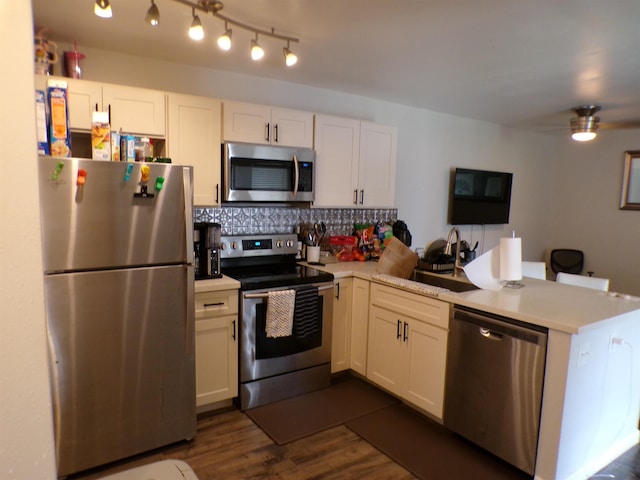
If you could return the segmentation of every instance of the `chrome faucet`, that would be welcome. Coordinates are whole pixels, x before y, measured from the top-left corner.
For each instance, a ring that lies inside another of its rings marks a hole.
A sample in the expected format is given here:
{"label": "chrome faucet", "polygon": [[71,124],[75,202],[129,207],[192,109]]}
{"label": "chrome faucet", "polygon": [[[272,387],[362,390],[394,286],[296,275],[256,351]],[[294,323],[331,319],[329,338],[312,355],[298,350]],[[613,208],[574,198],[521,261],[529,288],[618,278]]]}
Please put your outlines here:
{"label": "chrome faucet", "polygon": [[461,244],[460,233],[458,228],[454,226],[448,233],[447,242],[445,248],[444,254],[451,256],[452,254],[452,237],[455,232],[456,238],[456,250],[454,266],[453,272],[453,276],[456,277],[460,276],[463,270],[460,264],[460,252]]}

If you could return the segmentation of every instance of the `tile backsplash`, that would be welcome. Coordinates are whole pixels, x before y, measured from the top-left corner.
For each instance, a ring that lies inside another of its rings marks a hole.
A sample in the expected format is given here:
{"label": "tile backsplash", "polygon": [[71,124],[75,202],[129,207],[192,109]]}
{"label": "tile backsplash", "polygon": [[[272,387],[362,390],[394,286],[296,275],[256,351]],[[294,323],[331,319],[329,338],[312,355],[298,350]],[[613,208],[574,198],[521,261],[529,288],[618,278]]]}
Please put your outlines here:
{"label": "tile backsplash", "polygon": [[297,225],[325,222],[328,235],[351,235],[354,223],[376,223],[382,220],[393,224],[397,219],[397,209],[336,209],[281,207],[222,207],[220,208],[194,208],[194,221],[199,222],[214,222],[222,224],[222,235],[236,235],[278,233],[294,233]]}

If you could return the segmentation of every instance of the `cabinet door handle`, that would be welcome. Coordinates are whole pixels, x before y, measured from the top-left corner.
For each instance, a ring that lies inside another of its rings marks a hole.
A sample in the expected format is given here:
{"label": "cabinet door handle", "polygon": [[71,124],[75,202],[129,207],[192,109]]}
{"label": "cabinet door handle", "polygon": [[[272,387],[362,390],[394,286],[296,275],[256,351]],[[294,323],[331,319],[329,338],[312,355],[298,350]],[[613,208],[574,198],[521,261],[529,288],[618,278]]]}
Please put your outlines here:
{"label": "cabinet door handle", "polygon": [[400,339],[401,337],[401,320],[398,319],[397,322],[397,339]]}
{"label": "cabinet door handle", "polygon": [[232,338],[235,342],[236,338],[236,321],[235,318],[232,322],[233,328]]}
{"label": "cabinet door handle", "polygon": [[108,108],[108,120],[110,125],[112,124],[111,119],[111,106],[109,103]]}
{"label": "cabinet door handle", "polygon": [[336,283],[336,293],[335,297],[338,301],[340,297],[340,296],[340,282]]}
{"label": "cabinet door handle", "polygon": [[219,184],[216,184],[215,190],[216,192],[215,201],[216,203],[220,203],[219,200]]}
{"label": "cabinet door handle", "polygon": [[360,204],[363,205],[364,201],[364,189],[361,189],[360,192]]}
{"label": "cabinet door handle", "polygon": [[95,111],[97,112],[99,107],[97,101],[95,104]]}
{"label": "cabinet door handle", "polygon": [[274,141],[277,143],[279,139],[278,136],[278,124],[275,124],[274,127]]}
{"label": "cabinet door handle", "polygon": [[405,341],[406,342],[408,338],[408,323],[406,322],[404,322],[403,333],[403,341]]}
{"label": "cabinet door handle", "polygon": [[270,140],[270,123],[266,123],[265,128],[265,138],[266,142],[269,142]]}
{"label": "cabinet door handle", "polygon": [[358,193],[357,189],[354,189],[354,199],[353,201],[354,205],[357,205],[358,201]]}

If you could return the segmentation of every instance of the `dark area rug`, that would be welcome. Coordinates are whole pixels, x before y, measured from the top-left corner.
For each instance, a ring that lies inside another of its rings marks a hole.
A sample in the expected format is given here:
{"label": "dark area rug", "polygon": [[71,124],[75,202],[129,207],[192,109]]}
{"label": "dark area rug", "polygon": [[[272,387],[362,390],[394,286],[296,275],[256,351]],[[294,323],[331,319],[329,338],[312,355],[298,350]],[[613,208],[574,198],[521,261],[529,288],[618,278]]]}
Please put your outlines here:
{"label": "dark area rug", "polygon": [[346,426],[419,478],[427,480],[471,479],[476,480],[531,480],[530,476],[447,430],[443,427],[401,404],[397,404],[347,422]]}
{"label": "dark area rug", "polygon": [[319,432],[395,404],[400,404],[397,399],[359,379],[352,377],[346,377],[335,382],[330,387],[266,405],[244,411],[253,421],[279,445],[285,444]]}

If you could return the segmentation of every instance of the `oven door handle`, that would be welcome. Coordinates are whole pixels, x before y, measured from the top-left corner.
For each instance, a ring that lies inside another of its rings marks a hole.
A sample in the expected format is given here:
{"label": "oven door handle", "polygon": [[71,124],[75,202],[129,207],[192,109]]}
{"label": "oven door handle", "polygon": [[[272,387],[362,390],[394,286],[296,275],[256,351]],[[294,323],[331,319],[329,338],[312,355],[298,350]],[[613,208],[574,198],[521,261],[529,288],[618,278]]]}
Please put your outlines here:
{"label": "oven door handle", "polygon": [[[264,292],[266,293],[246,293],[244,294],[244,298],[251,299],[269,298],[269,292]],[[323,291],[325,290],[332,289],[335,287],[332,285],[325,285],[327,286],[318,287],[318,291]]]}

